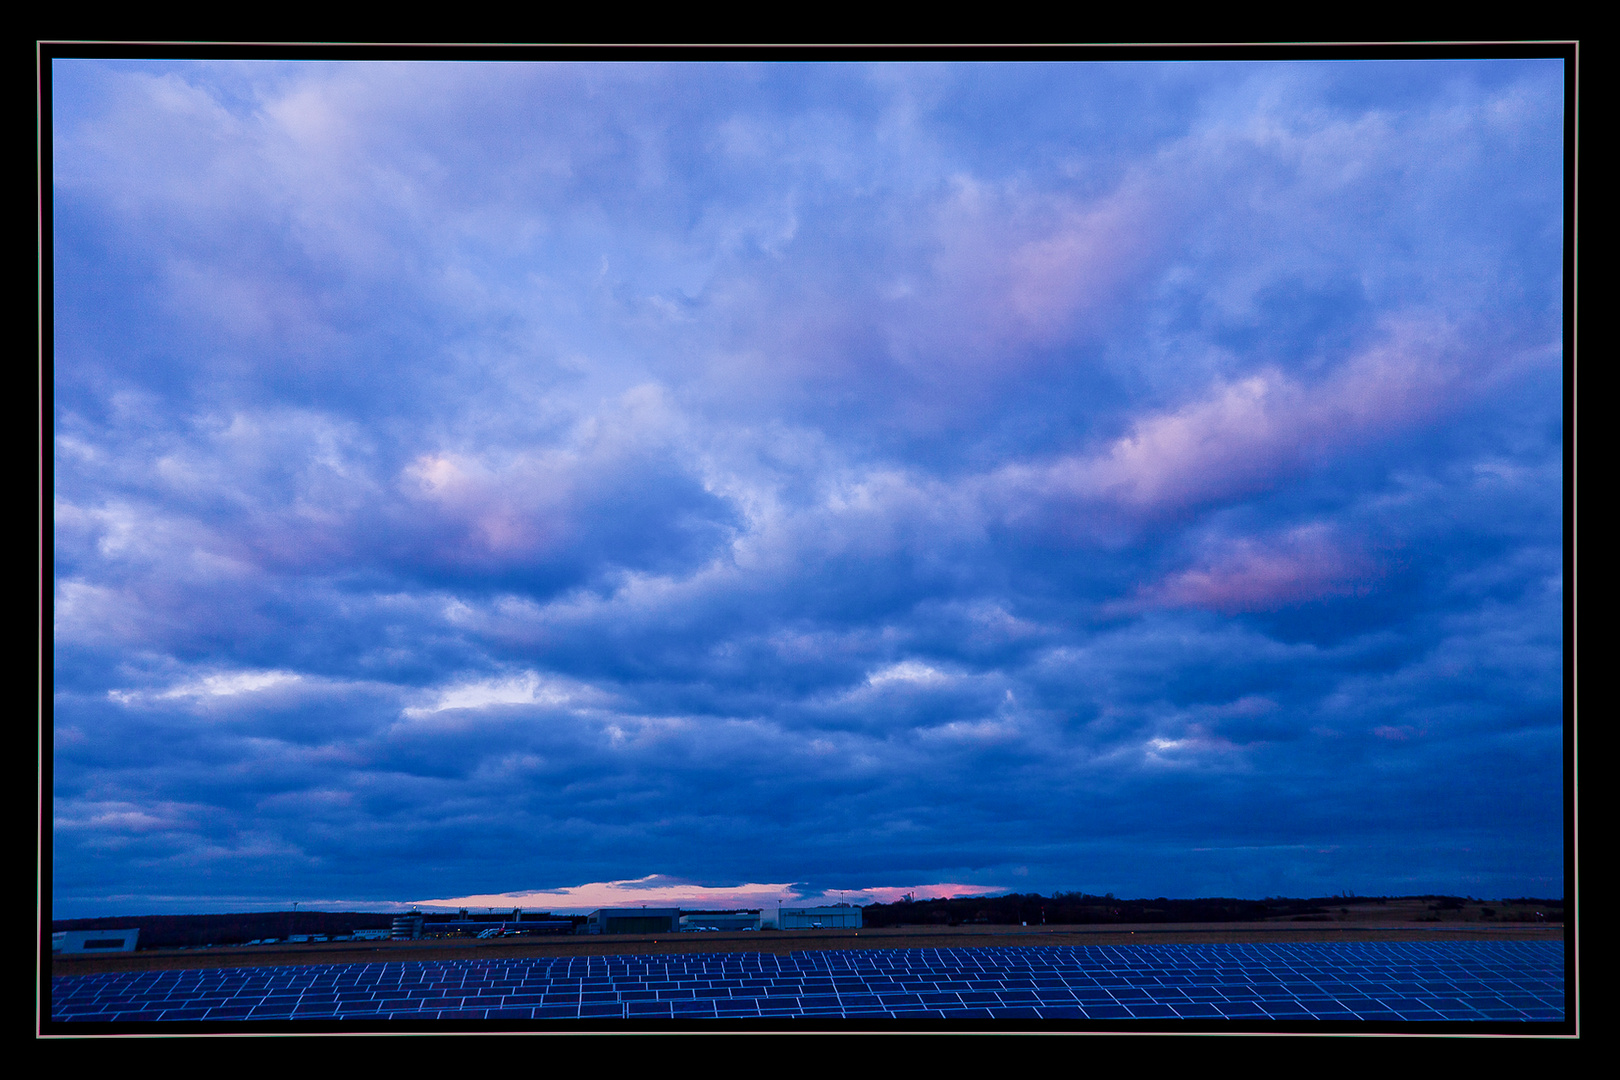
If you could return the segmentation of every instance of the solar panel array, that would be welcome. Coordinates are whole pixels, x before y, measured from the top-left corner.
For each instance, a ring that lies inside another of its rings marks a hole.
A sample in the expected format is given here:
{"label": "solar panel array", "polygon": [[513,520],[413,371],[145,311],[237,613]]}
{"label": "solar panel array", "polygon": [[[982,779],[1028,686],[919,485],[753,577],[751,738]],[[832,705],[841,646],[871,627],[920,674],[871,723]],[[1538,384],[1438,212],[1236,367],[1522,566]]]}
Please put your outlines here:
{"label": "solar panel array", "polygon": [[469,960],[118,973],[52,978],[51,1019],[59,1021],[114,1022],[229,1021],[625,1021],[933,1018],[1128,1021],[1561,1021],[1565,1019],[1563,945],[1555,942],[1367,942],[805,951],[784,955],[750,953]]}

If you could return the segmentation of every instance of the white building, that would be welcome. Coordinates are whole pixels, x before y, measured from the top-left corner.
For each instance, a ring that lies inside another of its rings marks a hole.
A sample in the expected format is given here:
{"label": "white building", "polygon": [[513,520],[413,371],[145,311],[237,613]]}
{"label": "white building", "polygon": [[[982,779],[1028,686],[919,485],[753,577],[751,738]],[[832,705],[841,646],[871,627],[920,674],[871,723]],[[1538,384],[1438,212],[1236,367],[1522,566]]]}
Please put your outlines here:
{"label": "white building", "polygon": [[135,952],[139,928],[127,929],[58,931],[52,933],[52,953]]}

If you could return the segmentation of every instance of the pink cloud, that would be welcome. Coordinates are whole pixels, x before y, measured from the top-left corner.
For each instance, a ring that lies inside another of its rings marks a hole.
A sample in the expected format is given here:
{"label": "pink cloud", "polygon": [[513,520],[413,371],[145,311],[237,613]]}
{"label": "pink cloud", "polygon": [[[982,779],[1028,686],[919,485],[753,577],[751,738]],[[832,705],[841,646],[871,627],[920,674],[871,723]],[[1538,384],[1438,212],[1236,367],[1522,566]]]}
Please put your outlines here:
{"label": "pink cloud", "polygon": [[1202,566],[1180,571],[1140,591],[1129,607],[1202,608],[1227,614],[1265,610],[1335,597],[1363,595],[1375,586],[1381,571],[1371,558],[1342,546],[1323,525],[1311,525],[1268,540],[1243,539],[1231,544]]}
{"label": "pink cloud", "polygon": [[1124,284],[1145,265],[1162,232],[1163,210],[1139,188],[1129,185],[1083,211],[1070,211],[1049,234],[1021,245],[1007,259],[1005,310],[1014,317],[1023,333],[1017,336],[1038,343],[1047,343],[1060,337],[1073,323],[1113,299]]}
{"label": "pink cloud", "polygon": [[893,903],[910,894],[916,899],[997,894],[1006,891],[1001,887],[944,883],[910,886],[886,886],[818,893],[804,890],[794,883],[745,883],[734,886],[705,886],[686,884],[663,875],[652,875],[639,879],[591,883],[554,890],[512,892],[418,901],[413,903],[426,907],[548,910],[563,912],[586,912],[608,906],[677,906],[690,909],[774,908],[780,904],[797,905]]}
{"label": "pink cloud", "polygon": [[1137,423],[1130,434],[1116,441],[1103,456],[1070,465],[1063,479],[1078,488],[1130,507],[1144,509],[1183,504],[1213,492],[1247,487],[1264,474],[1290,464],[1300,451],[1300,388],[1273,371],[1220,387],[1213,394],[1174,413],[1148,416]]}
{"label": "pink cloud", "polygon": [[495,908],[586,912],[604,907],[627,906],[675,906],[710,909],[774,907],[780,901],[797,902],[800,896],[792,883],[744,883],[725,888],[687,884],[663,875],[650,875],[640,879],[589,883],[552,890],[534,890],[417,901],[422,906],[445,908]]}
{"label": "pink cloud", "polygon": [[842,893],[826,894],[824,898],[835,902],[839,897],[851,897],[851,902],[866,903],[894,903],[904,900],[908,895],[917,900],[927,899],[994,895],[1006,893],[1005,887],[997,886],[968,885],[953,883],[937,883],[928,885],[874,887]]}
{"label": "pink cloud", "polygon": [[544,557],[577,541],[591,526],[591,514],[581,508],[617,484],[629,482],[650,465],[667,466],[683,421],[657,384],[644,384],[628,390],[595,414],[579,418],[563,446],[480,456],[449,450],[421,455],[402,471],[398,487],[414,505],[407,509],[416,528],[419,519],[438,531],[441,558],[460,564],[504,564]]}
{"label": "pink cloud", "polygon": [[1409,323],[1391,326],[1383,342],[1351,359],[1319,383],[1307,384],[1275,369],[1263,369],[1237,381],[1219,383],[1180,407],[1139,416],[1126,433],[1095,454],[1064,457],[1047,463],[1012,466],[995,475],[988,486],[1009,504],[1012,518],[1040,515],[1039,506],[1081,509],[1122,512],[1126,518],[1150,518],[1246,496],[1326,458],[1405,431],[1446,411],[1514,363],[1464,362],[1453,334],[1443,326]]}
{"label": "pink cloud", "polygon": [[1026,347],[1049,345],[1091,328],[1117,311],[1119,296],[1150,268],[1168,230],[1169,218],[1164,199],[1143,176],[1132,176],[1111,192],[1089,202],[1046,196],[959,179],[953,196],[937,209],[930,271],[890,283],[886,291],[893,305],[886,321],[895,352],[936,378],[948,372],[1003,377],[1009,368],[1040,361]]}
{"label": "pink cloud", "polygon": [[1454,343],[1442,328],[1409,324],[1393,327],[1385,341],[1350,360],[1324,381],[1310,387],[1270,369],[1234,383],[1217,385],[1209,394],[1174,411],[1145,416],[1102,454],[1081,464],[1079,481],[1093,493],[1137,509],[1166,509],[1254,490],[1325,455],[1397,433],[1440,412],[1463,390],[1464,366],[1452,357]]}
{"label": "pink cloud", "polygon": [[546,468],[547,462],[523,461],[501,471],[492,471],[479,462],[455,455],[441,454],[421,457],[407,471],[407,481],[418,485],[418,494],[434,506],[445,522],[457,525],[458,544],[471,545],[473,550],[490,557],[507,558],[536,554],[551,545],[559,523],[565,519],[570,487],[562,469]]}

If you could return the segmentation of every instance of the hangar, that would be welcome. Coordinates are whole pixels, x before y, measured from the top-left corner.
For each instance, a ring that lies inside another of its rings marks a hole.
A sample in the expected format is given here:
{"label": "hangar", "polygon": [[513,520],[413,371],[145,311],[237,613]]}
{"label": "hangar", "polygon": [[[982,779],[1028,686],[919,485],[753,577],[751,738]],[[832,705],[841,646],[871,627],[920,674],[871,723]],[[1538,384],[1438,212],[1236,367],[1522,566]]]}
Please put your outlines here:
{"label": "hangar", "polygon": [[781,930],[824,928],[860,928],[862,924],[862,908],[842,902],[837,905],[818,907],[784,907],[780,909],[779,926]]}
{"label": "hangar", "polygon": [[603,908],[592,912],[587,918],[586,933],[593,934],[649,933],[679,933],[681,922],[681,912],[679,908]]}
{"label": "hangar", "polygon": [[758,908],[721,911],[688,911],[681,915],[681,928],[688,931],[705,930],[756,931],[761,929],[761,912]]}

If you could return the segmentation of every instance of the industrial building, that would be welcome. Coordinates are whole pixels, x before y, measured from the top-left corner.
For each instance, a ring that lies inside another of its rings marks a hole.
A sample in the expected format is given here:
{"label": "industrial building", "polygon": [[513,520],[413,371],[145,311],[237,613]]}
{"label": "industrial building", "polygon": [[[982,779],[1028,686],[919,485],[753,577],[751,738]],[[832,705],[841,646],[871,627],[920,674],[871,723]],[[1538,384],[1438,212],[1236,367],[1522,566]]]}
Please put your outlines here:
{"label": "industrial building", "polygon": [[780,909],[779,929],[858,928],[862,927],[862,908],[845,903],[821,907],[784,907]]}
{"label": "industrial building", "polygon": [[76,954],[81,953],[122,952],[135,952],[139,932],[138,928],[126,929],[108,929],[57,931],[52,933],[52,953]]}
{"label": "industrial building", "polygon": [[678,933],[681,927],[681,910],[677,908],[605,908],[594,911],[587,918],[586,933],[593,934],[651,933]]}
{"label": "industrial building", "polygon": [[415,940],[429,937],[464,936],[483,938],[501,937],[510,935],[563,934],[574,932],[575,920],[523,915],[522,909],[513,909],[509,917],[490,915],[482,918],[470,917],[467,909],[462,908],[455,917],[425,916],[421,911],[414,911],[394,917],[391,937],[395,940]]}
{"label": "industrial building", "polygon": [[740,909],[725,911],[692,911],[683,913],[680,920],[681,928],[688,931],[710,930],[733,931],[756,931],[761,929],[761,911],[757,909]]}

